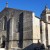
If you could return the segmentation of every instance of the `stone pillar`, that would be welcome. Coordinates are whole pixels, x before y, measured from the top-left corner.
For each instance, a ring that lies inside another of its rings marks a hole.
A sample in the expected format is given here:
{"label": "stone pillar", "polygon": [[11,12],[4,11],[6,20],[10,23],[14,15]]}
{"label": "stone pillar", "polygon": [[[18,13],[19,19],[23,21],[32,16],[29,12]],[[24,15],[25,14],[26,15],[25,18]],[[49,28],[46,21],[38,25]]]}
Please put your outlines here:
{"label": "stone pillar", "polygon": [[33,43],[37,40],[34,40],[34,23],[35,15],[36,14],[32,13],[32,21],[33,33]]}
{"label": "stone pillar", "polygon": [[48,45],[50,45],[50,24],[48,24]]}
{"label": "stone pillar", "polygon": [[4,29],[4,18],[3,20],[3,31]]}
{"label": "stone pillar", "polygon": [[44,44],[46,48],[46,25],[43,21],[42,22],[41,20],[42,24],[42,44]]}
{"label": "stone pillar", "polygon": [[14,25],[14,21],[13,16],[10,20],[10,40],[13,40],[13,36],[14,30],[13,29]]}
{"label": "stone pillar", "polygon": [[13,40],[14,28],[14,18],[12,18],[12,40]]}
{"label": "stone pillar", "polygon": [[13,40],[14,30],[14,20],[13,16],[10,20],[10,29],[9,40],[9,48],[12,48],[13,44]]}

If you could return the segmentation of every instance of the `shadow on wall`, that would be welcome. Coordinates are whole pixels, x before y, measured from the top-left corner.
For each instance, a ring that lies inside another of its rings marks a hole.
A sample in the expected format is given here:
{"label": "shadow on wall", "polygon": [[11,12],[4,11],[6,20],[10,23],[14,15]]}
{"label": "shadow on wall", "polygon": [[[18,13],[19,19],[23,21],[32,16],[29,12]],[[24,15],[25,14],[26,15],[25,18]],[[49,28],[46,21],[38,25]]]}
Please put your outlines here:
{"label": "shadow on wall", "polygon": [[23,13],[21,13],[19,17],[19,21],[18,26],[19,24],[18,28],[19,34],[19,47],[22,48],[23,46]]}
{"label": "shadow on wall", "polygon": [[1,48],[5,48],[5,39],[6,39],[4,35],[2,37],[2,41]]}
{"label": "shadow on wall", "polygon": [[38,43],[34,43],[25,48],[22,50],[45,50],[44,44]]}
{"label": "shadow on wall", "polygon": [[7,22],[7,34],[6,45],[6,50],[8,50],[9,38],[9,34],[10,30],[9,32],[10,26],[10,18]]}

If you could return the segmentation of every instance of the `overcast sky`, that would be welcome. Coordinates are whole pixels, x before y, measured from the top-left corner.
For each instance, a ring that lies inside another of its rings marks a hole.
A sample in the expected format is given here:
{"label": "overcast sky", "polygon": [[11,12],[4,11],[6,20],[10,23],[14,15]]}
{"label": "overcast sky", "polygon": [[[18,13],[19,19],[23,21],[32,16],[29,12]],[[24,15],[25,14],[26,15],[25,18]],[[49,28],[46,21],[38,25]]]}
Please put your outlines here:
{"label": "overcast sky", "polygon": [[13,8],[18,9],[31,11],[35,12],[36,16],[38,16],[39,17],[42,11],[45,7],[45,5],[49,6],[47,7],[50,8],[50,0],[0,0],[0,11],[1,11],[5,8],[6,4],[6,2],[8,2],[8,6],[9,8]]}

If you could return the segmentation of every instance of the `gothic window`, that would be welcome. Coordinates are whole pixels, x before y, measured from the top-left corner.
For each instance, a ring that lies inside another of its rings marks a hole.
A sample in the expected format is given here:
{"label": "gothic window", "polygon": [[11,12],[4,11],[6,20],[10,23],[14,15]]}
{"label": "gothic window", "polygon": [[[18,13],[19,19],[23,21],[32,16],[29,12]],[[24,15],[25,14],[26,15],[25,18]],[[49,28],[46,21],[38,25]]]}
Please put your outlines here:
{"label": "gothic window", "polygon": [[4,30],[6,30],[7,22],[7,17],[5,15],[4,20]]}
{"label": "gothic window", "polygon": [[48,20],[50,21],[50,16],[48,16]]}

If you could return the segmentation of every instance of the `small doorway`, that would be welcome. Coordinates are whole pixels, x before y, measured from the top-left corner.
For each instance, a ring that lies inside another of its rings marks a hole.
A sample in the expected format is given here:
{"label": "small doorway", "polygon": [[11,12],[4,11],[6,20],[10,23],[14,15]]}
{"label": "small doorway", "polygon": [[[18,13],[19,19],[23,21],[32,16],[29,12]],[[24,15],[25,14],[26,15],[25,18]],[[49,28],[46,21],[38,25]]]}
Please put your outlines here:
{"label": "small doorway", "polygon": [[3,35],[1,39],[2,39],[1,48],[5,48],[5,36]]}

